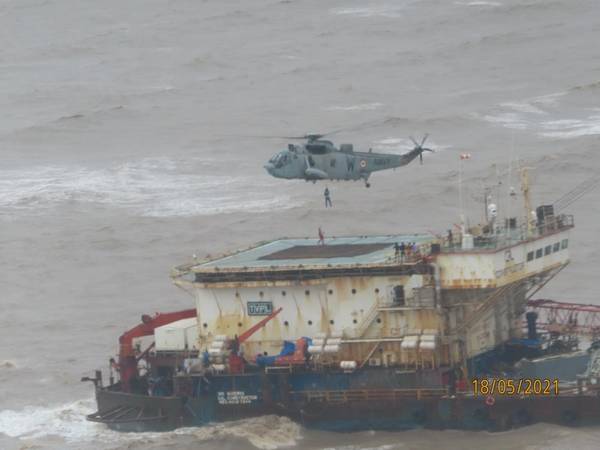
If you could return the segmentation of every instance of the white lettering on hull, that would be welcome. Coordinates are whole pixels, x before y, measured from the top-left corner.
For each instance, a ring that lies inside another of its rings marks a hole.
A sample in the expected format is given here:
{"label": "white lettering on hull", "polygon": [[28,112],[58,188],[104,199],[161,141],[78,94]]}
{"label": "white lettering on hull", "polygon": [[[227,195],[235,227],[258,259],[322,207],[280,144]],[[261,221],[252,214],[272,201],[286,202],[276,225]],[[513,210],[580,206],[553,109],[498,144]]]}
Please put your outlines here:
{"label": "white lettering on hull", "polygon": [[227,392],[217,392],[217,400],[219,404],[224,405],[229,405],[250,404],[253,402],[258,400],[258,395],[248,395],[243,391],[229,391]]}

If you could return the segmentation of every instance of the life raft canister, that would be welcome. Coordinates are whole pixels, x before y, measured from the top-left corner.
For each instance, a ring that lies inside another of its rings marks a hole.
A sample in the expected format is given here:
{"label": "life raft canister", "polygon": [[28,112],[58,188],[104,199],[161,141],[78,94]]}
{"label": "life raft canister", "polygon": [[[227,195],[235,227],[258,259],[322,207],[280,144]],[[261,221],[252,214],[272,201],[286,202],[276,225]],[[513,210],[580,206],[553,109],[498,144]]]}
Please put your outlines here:
{"label": "life raft canister", "polygon": [[493,406],[495,403],[495,398],[493,396],[489,395],[488,395],[485,400],[485,404],[488,406]]}

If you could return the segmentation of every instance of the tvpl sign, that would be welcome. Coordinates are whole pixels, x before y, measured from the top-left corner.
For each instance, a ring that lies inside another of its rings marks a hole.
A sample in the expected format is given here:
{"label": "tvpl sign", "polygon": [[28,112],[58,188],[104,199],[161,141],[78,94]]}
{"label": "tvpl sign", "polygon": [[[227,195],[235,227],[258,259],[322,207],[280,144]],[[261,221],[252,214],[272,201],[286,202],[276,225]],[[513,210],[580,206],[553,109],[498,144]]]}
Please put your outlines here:
{"label": "tvpl sign", "polygon": [[249,316],[267,316],[273,314],[273,303],[265,301],[261,301],[257,302],[247,302],[247,311]]}

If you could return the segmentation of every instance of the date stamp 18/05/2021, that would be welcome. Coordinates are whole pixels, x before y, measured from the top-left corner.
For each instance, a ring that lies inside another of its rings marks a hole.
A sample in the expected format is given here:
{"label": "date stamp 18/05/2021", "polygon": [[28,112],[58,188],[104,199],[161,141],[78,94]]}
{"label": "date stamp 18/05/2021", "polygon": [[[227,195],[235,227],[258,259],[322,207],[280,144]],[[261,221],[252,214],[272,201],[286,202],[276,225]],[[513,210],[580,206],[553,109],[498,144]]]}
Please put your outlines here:
{"label": "date stamp 18/05/2021", "polygon": [[478,396],[487,396],[491,395],[504,396],[555,396],[559,395],[559,380],[546,378],[523,378],[519,379],[499,378],[481,378],[479,379],[473,379],[471,383],[473,395]]}

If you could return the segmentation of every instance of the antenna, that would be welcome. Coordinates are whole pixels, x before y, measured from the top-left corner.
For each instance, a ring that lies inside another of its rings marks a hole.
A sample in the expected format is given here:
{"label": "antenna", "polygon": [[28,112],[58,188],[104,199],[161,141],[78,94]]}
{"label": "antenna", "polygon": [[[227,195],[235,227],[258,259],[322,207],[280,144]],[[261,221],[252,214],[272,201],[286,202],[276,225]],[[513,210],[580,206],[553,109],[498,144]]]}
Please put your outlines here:
{"label": "antenna", "polygon": [[464,209],[462,187],[462,177],[463,161],[471,158],[471,153],[460,153],[459,166],[458,188],[459,194],[459,213],[461,229],[461,233],[465,235],[465,222]]}
{"label": "antenna", "polygon": [[522,166],[521,169],[521,190],[523,194],[524,207],[525,211],[525,216],[524,216],[526,227],[525,231],[526,233],[526,240],[532,234],[533,230],[533,222],[531,219],[531,212],[532,214],[529,184],[529,176],[528,167]]}

